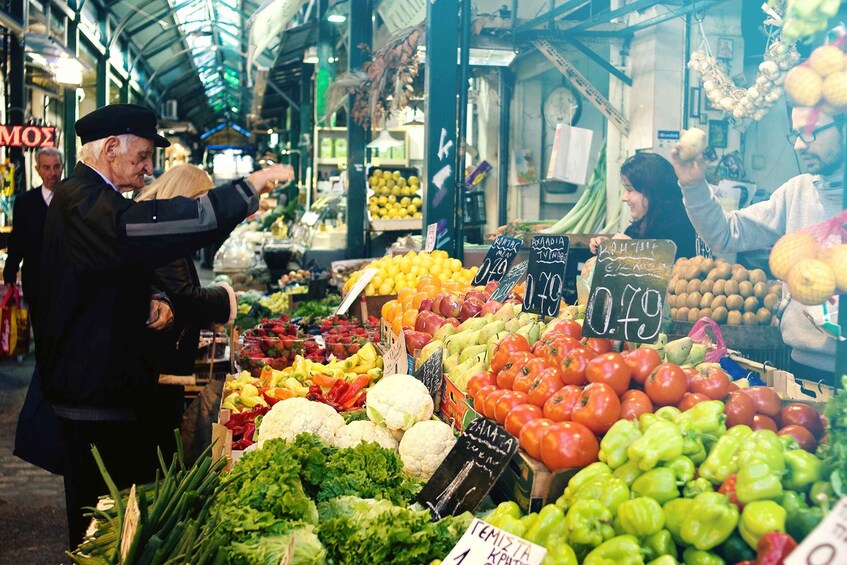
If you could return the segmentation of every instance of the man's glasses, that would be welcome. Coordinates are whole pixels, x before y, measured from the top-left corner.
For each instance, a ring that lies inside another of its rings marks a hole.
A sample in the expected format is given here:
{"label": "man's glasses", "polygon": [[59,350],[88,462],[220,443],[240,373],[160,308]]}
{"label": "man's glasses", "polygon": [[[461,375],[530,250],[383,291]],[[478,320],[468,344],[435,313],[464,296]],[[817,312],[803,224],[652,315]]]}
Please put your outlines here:
{"label": "man's glasses", "polygon": [[818,134],[837,125],[843,124],[846,120],[837,120],[808,132],[805,131],[801,132],[792,131],[785,136],[792,146],[795,145],[797,140],[801,139],[805,144],[809,144],[815,141]]}

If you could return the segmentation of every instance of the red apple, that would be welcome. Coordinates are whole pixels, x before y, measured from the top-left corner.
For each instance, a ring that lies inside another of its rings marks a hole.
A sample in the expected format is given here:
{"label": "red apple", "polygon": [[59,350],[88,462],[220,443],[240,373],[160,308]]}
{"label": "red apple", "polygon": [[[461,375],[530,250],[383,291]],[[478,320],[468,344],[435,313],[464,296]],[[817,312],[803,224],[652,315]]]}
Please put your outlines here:
{"label": "red apple", "polygon": [[487,299],[483,293],[483,292],[475,289],[471,289],[465,294],[464,298],[466,301],[470,298],[475,298],[481,301],[481,302],[485,302]]}
{"label": "red apple", "polygon": [[426,319],[423,331],[431,335],[431,336],[442,326],[446,323],[446,319],[439,315],[434,313]]}
{"label": "red apple", "polygon": [[453,325],[454,327],[458,327],[460,325],[460,321],[458,319],[454,318],[445,318],[445,323]]}
{"label": "red apple", "polygon": [[409,354],[413,355],[415,351],[422,349],[422,348],[433,339],[431,334],[419,331],[404,332],[404,334],[406,349]]}
{"label": "red apple", "polygon": [[444,299],[449,298],[451,295],[448,293],[440,293],[434,298],[431,310],[436,313],[439,313],[441,305]]}
{"label": "red apple", "polygon": [[465,298],[460,314],[459,319],[463,321],[474,317],[480,314],[486,303],[475,297]]}
{"label": "red apple", "polygon": [[502,305],[502,303],[492,300],[488,300],[485,304],[481,312],[482,317],[483,316],[490,313],[495,314],[499,309]]}
{"label": "red apple", "polygon": [[450,297],[442,300],[439,310],[440,314],[445,317],[453,317],[458,318],[461,312],[464,300],[461,296],[450,295]]}
{"label": "red apple", "polygon": [[433,303],[434,305],[434,300],[430,298],[424,298],[420,303],[418,309],[419,312],[426,311],[432,311]]}
{"label": "red apple", "polygon": [[416,318],[415,322],[414,331],[424,331],[425,323],[429,316],[433,315],[433,313],[425,310],[421,310]]}
{"label": "red apple", "polygon": [[484,288],[488,293],[492,293],[497,289],[499,285],[499,281],[489,281]]}

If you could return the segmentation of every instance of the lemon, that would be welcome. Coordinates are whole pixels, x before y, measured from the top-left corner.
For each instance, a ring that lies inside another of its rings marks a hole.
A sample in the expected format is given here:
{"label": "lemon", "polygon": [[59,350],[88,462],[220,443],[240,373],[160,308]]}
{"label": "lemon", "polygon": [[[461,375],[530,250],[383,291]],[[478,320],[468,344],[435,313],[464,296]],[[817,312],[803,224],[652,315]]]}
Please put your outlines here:
{"label": "lemon", "polygon": [[406,197],[402,197],[399,202],[401,206],[408,206],[410,203],[411,202],[410,198]]}
{"label": "lemon", "polygon": [[375,169],[372,171],[372,175],[377,178],[381,178],[382,172],[380,169]]}
{"label": "lemon", "polygon": [[366,286],[365,291],[365,295],[368,296],[372,296],[376,295],[376,290],[378,289],[375,289],[372,283],[370,283]]}
{"label": "lemon", "polygon": [[382,174],[382,178],[386,180],[394,178],[393,177],[393,175],[391,171],[383,171]]}
{"label": "lemon", "polygon": [[460,260],[454,258],[449,260],[449,267],[451,271],[455,273],[461,271],[462,269],[462,264]]}
{"label": "lemon", "polygon": [[395,181],[392,179],[388,179],[385,184],[388,188],[394,188],[396,185]]}
{"label": "lemon", "polygon": [[413,216],[415,218],[422,218],[423,216],[424,215],[420,212],[416,212]]}
{"label": "lemon", "polygon": [[398,171],[393,171],[392,174],[392,178],[396,180],[401,178],[401,173]]}
{"label": "lemon", "polygon": [[402,177],[400,177],[396,179],[396,184],[397,182],[398,186],[404,187],[408,185],[408,183],[406,179]]}
{"label": "lemon", "polygon": [[820,101],[822,94],[822,79],[819,74],[809,67],[801,66],[797,66],[788,71],[785,77],[784,86],[786,92],[797,104],[805,106],[814,106]]}
{"label": "lemon", "polygon": [[393,284],[387,281],[378,287],[378,295],[388,295],[392,294],[393,288]]}
{"label": "lemon", "polygon": [[404,196],[411,196],[413,193],[411,187],[407,186],[404,186],[400,187],[401,194]]}
{"label": "lemon", "polygon": [[387,202],[393,204],[397,202],[396,196],[392,194],[392,195],[387,196]]}
{"label": "lemon", "polygon": [[395,196],[400,196],[401,194],[401,188],[396,186],[395,186],[391,188],[391,194]]}
{"label": "lemon", "polygon": [[837,285],[836,276],[826,263],[817,259],[801,259],[790,271],[786,282],[793,298],[804,305],[815,305],[824,303],[836,291]]}
{"label": "lemon", "polygon": [[401,208],[398,212],[398,216],[401,218],[407,218],[409,217],[409,213],[407,209],[403,208]]}
{"label": "lemon", "polygon": [[412,199],[411,203],[420,209],[422,202],[421,198],[416,196],[417,197],[412,198]]}
{"label": "lemon", "polygon": [[408,178],[408,183],[411,185],[419,185],[420,181],[418,177],[414,175],[413,175]]}

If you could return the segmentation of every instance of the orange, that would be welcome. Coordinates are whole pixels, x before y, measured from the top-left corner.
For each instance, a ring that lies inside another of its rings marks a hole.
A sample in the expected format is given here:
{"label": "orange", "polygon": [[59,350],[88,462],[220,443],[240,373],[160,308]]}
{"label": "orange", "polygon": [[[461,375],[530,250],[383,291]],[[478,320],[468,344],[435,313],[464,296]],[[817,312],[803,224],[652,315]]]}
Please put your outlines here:
{"label": "orange", "polygon": [[817,257],[818,247],[815,238],[806,232],[799,231],[783,235],[772,248],[769,258],[769,264],[772,274],[779,279],[786,280],[794,265],[804,259]]}
{"label": "orange", "polygon": [[418,282],[417,289],[422,292],[422,287],[427,286],[434,286],[438,289],[442,288],[441,287],[441,280],[427,273],[421,276]]}
{"label": "orange", "polygon": [[392,320],[391,324],[392,332],[396,335],[400,335],[402,331],[402,315],[398,315]]}
{"label": "orange", "polygon": [[401,311],[402,308],[398,300],[390,300],[384,304],[381,310],[381,315],[383,319],[389,320],[393,320],[397,313]]}
{"label": "orange", "polygon": [[412,302],[412,307],[415,309],[419,309],[420,304],[423,299],[430,298],[428,294],[424,292],[417,292],[414,296]]}
{"label": "orange", "polygon": [[416,308],[407,309],[403,312],[402,319],[402,326],[414,328],[418,312]]}
{"label": "orange", "polygon": [[397,295],[397,299],[402,303],[404,303],[405,298],[413,296],[417,290],[413,287],[408,286],[404,286],[399,289]]}
{"label": "orange", "polygon": [[433,285],[425,285],[422,287],[419,285],[420,292],[426,294],[430,298],[434,299],[436,295],[440,292],[439,288]]}

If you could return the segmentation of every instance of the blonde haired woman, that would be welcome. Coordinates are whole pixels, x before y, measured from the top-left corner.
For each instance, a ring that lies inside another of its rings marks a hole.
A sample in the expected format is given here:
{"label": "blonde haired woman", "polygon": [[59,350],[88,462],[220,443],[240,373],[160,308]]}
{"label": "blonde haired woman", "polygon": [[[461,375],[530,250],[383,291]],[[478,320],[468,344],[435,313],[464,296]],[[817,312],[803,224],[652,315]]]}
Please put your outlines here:
{"label": "blonde haired woman", "polygon": [[[167,294],[173,306],[174,322],[170,331],[156,336],[160,340],[156,345],[159,354],[159,373],[169,375],[193,375],[201,329],[212,328],[215,323],[232,323],[236,313],[236,297],[231,287],[225,284],[202,287],[192,257],[186,256],[155,270],[154,286]],[[138,201],[167,199],[181,197],[194,199],[201,196],[214,187],[212,180],[206,172],[193,165],[186,164],[173,167],[158,178],[137,197]],[[160,385],[163,412],[161,420],[162,426],[158,431],[159,443],[164,453],[173,453],[175,446],[173,430],[180,427],[185,400],[183,388],[179,386]]]}

